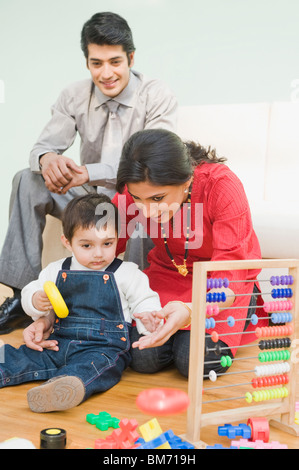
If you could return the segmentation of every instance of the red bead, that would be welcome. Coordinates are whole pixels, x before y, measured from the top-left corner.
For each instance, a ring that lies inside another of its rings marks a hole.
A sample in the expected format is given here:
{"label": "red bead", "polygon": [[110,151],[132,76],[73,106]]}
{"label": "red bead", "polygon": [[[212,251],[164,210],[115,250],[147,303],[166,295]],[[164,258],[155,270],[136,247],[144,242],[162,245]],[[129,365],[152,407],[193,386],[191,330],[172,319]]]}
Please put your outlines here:
{"label": "red bead", "polygon": [[284,376],[285,378],[285,383],[284,381],[285,384],[289,383],[289,375],[285,374]]}
{"label": "red bead", "polygon": [[252,386],[253,388],[257,388],[258,386],[258,379],[254,378],[252,380]]}
{"label": "red bead", "polygon": [[262,331],[260,327],[258,327],[257,329],[256,327],[255,333],[258,339],[259,338],[262,336]]}
{"label": "red bead", "polygon": [[260,388],[265,386],[265,381],[266,377],[262,378],[264,377],[260,377],[258,381],[259,387]]}
{"label": "red bead", "polygon": [[219,338],[219,336],[217,332],[215,331],[213,331],[211,335],[211,338],[214,343],[218,342]]}

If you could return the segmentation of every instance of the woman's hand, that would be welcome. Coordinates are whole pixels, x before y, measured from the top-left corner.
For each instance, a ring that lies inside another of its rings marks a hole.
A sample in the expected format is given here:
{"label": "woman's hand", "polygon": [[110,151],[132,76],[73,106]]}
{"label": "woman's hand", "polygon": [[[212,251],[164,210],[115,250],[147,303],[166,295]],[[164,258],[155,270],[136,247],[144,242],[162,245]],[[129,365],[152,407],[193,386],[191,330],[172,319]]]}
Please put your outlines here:
{"label": "woman's hand", "polygon": [[50,335],[52,331],[55,317],[54,313],[51,313],[48,315],[40,318],[33,323],[28,326],[23,332],[23,338],[25,343],[27,347],[39,351],[43,351],[44,348],[52,350],[57,351],[59,350],[58,346],[58,342],[55,340],[46,340]]}
{"label": "woman's hand", "polygon": [[151,311],[153,312],[144,312],[136,313],[133,315],[135,319],[139,319],[140,320],[147,331],[148,332],[152,332],[156,331],[159,326],[162,322],[161,318],[158,317],[156,311]]}
{"label": "woman's hand", "polygon": [[[174,333],[185,326],[190,323],[190,312],[188,308],[181,302],[172,301],[168,303],[162,310],[155,312],[156,317],[160,320],[166,320],[165,323],[160,326],[152,333],[148,335],[140,337],[140,339],[132,344],[132,347],[142,349],[160,346],[164,344]],[[133,315],[138,318],[138,314]]]}

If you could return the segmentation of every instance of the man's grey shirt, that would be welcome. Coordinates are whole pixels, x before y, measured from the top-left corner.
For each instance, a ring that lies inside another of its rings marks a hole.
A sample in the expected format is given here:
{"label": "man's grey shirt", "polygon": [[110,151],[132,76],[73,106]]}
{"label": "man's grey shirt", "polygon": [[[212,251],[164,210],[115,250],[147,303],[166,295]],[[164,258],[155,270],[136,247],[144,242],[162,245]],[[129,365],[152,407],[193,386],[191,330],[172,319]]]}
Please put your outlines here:
{"label": "man's grey shirt", "polygon": [[[30,155],[30,167],[33,172],[40,173],[39,159],[41,155],[50,152],[62,154],[71,147],[78,132],[81,140],[80,149],[80,159],[81,165],[85,165],[89,174],[89,184],[104,186],[108,183],[115,184],[117,168],[101,162],[101,151],[108,110],[104,103],[111,98],[103,94],[94,84],[90,78],[72,84],[63,90],[58,99],[51,109],[52,117],[42,132]],[[139,73],[131,70],[129,83],[125,89],[113,99],[120,104],[118,112],[121,124],[123,145],[132,134],[143,129],[162,128],[176,132],[177,120],[177,100],[171,91],[162,81],[155,79],[150,79]],[[119,163],[120,155],[115,159]]]}

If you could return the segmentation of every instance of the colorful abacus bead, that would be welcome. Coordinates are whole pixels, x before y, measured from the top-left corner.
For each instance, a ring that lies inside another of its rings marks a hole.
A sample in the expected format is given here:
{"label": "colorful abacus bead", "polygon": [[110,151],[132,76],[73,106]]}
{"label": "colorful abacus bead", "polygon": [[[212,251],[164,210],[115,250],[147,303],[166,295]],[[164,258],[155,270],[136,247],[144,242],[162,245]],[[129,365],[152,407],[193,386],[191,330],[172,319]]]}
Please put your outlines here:
{"label": "colorful abacus bead", "polygon": [[256,328],[255,333],[257,337],[257,338],[264,337],[279,336],[292,335],[293,333],[293,326],[291,325],[284,325],[286,326],[282,326],[276,327],[277,326],[271,327],[266,327]]}
{"label": "colorful abacus bead", "polygon": [[208,305],[206,308],[206,315],[211,316],[215,316],[219,314],[219,306],[217,305]]}
{"label": "colorful abacus bead", "polygon": [[205,327],[206,329],[215,328],[216,323],[214,318],[210,317],[212,318],[207,318],[205,321]]}
{"label": "colorful abacus bead", "polygon": [[253,378],[251,382],[253,388],[273,387],[273,386],[285,384],[289,383],[289,376],[286,374],[282,374],[280,375],[276,375],[272,376],[264,377]]}
{"label": "colorful abacus bead", "polygon": [[251,318],[250,319],[251,324],[255,325],[257,324],[259,320],[257,315],[256,314],[252,314]]}
{"label": "colorful abacus bead", "polygon": [[290,366],[288,362],[283,363],[266,365],[258,366],[255,367],[254,371],[256,376],[260,377],[261,376],[269,376],[279,374],[284,374],[289,372],[290,370]]}
{"label": "colorful abacus bead", "polygon": [[291,310],[293,307],[293,303],[290,301],[276,301],[272,302],[265,302],[263,308],[265,312],[270,312],[286,310]]}
{"label": "colorful abacus bead", "polygon": [[217,288],[228,287],[229,285],[229,280],[226,278],[220,279],[222,278],[211,278],[207,279],[207,289]]}
{"label": "colorful abacus bead", "polygon": [[229,316],[227,319],[227,322],[228,326],[233,327],[235,324],[235,318],[233,316]]}
{"label": "colorful abacus bead", "polygon": [[224,367],[230,367],[232,363],[232,358],[230,356],[226,355],[227,356],[222,356],[220,360],[221,366]]}
{"label": "colorful abacus bead", "polygon": [[273,298],[282,298],[284,297],[289,298],[293,296],[293,292],[291,288],[286,288],[282,289],[272,289],[271,294]]}
{"label": "colorful abacus bead", "polygon": [[210,292],[206,294],[206,302],[225,302],[226,298],[226,296],[225,292]]}
{"label": "colorful abacus bead", "polygon": [[[222,352],[227,352],[228,348],[227,346],[221,346],[220,342],[219,344],[218,342],[213,349],[215,353],[215,355],[219,356],[224,353]],[[207,344],[205,344],[205,355],[208,355],[211,350]]]}
{"label": "colorful abacus bead", "polygon": [[294,281],[293,276],[289,275],[285,275],[287,276],[273,276],[270,278],[270,282],[272,286],[277,285],[292,285]]}
{"label": "colorful abacus bead", "polygon": [[272,389],[268,390],[254,391],[252,394],[253,400],[256,402],[271,400],[271,399],[284,398],[288,396],[288,390],[285,386],[280,388]]}
{"label": "colorful abacus bead", "polygon": [[288,336],[284,338],[275,338],[267,340],[262,340],[258,343],[259,349],[264,350],[273,349],[286,348],[290,348],[291,346],[291,340]]}
{"label": "colorful abacus bead", "polygon": [[291,355],[289,351],[287,350],[283,350],[281,351],[269,351],[261,353],[259,353],[258,358],[259,361],[262,362],[268,362],[284,360],[289,360]]}
{"label": "colorful abacus bead", "polygon": [[213,370],[212,369],[209,373],[209,380],[212,382],[216,382],[217,378],[217,375],[215,371]]}
{"label": "colorful abacus bead", "polygon": [[293,317],[291,313],[287,312],[283,312],[279,313],[272,313],[271,316],[271,320],[274,324],[281,323],[288,323],[292,321],[293,319]]}
{"label": "colorful abacus bead", "polygon": [[215,343],[217,343],[219,339],[219,334],[214,330],[211,334],[211,340]]}
{"label": "colorful abacus bead", "polygon": [[253,398],[251,393],[250,392],[246,392],[245,397],[246,402],[248,403],[252,403]]}

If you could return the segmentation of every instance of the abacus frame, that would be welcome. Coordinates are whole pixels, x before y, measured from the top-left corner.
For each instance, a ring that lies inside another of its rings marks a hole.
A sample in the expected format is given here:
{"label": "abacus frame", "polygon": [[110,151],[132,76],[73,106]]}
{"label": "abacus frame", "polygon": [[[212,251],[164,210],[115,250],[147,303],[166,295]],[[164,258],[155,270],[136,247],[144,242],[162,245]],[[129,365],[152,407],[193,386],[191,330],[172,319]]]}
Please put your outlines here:
{"label": "abacus frame", "polygon": [[195,262],[193,266],[192,309],[192,324],[190,340],[190,354],[189,369],[188,392],[190,403],[187,414],[187,430],[184,438],[199,448],[207,446],[201,439],[201,427],[239,421],[253,417],[273,417],[270,421],[271,425],[296,436],[299,436],[299,426],[295,424],[296,380],[299,365],[299,361],[290,361],[289,384],[288,383],[289,393],[287,397],[278,402],[265,402],[259,404],[202,414],[202,399],[204,359],[205,331],[206,308],[207,272],[273,268],[287,269],[294,279],[293,286],[292,308],[294,327],[294,334],[290,337],[292,341],[299,338],[299,260],[291,259],[270,259],[266,260],[244,260],[222,261]]}

